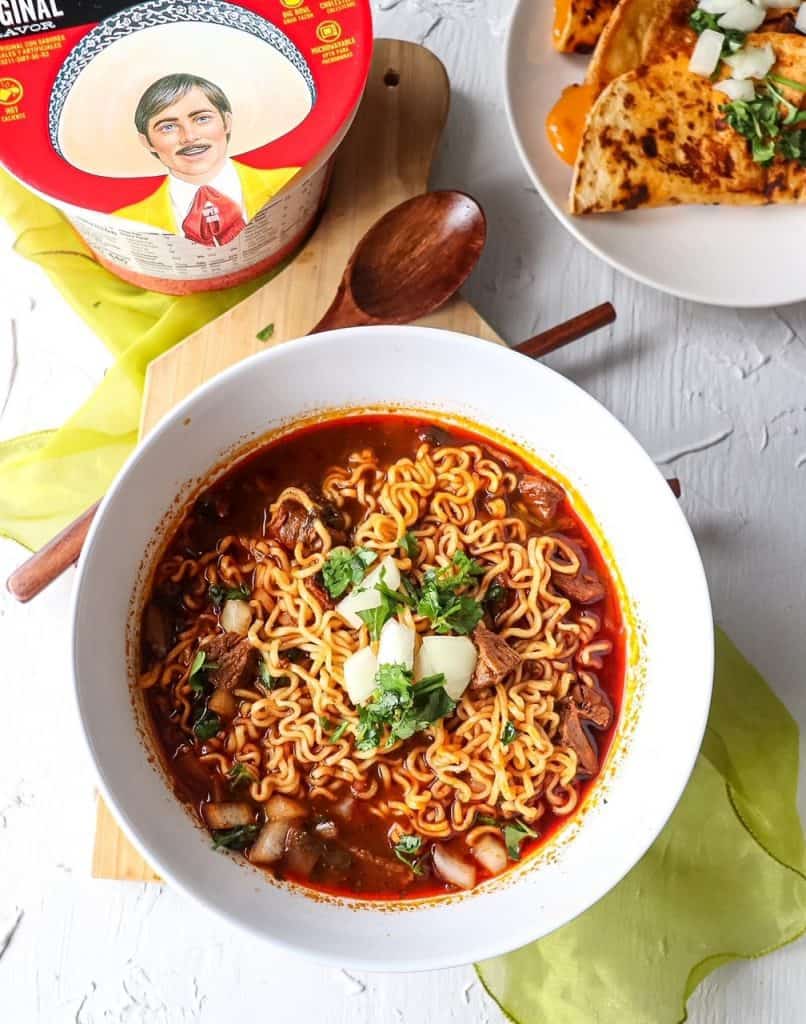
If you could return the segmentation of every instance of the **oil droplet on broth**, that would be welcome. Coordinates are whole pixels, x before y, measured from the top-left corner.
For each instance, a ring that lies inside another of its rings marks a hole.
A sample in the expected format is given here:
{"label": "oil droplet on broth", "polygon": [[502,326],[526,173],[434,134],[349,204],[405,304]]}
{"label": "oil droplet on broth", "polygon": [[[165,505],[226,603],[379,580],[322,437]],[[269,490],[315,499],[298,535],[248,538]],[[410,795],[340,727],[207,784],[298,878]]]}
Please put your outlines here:
{"label": "oil droplet on broth", "polygon": [[570,165],[574,164],[581,141],[587,115],[596,97],[596,90],[592,85],[578,84],[566,87],[548,115],[546,121],[546,129],[550,144],[561,159]]}

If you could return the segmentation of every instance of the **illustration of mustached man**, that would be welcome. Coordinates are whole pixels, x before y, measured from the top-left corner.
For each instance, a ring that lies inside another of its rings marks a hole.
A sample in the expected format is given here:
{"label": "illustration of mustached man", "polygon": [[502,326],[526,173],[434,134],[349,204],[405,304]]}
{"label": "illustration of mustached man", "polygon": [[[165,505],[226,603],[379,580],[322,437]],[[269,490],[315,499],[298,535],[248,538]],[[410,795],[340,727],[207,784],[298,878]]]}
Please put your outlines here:
{"label": "illustration of mustached man", "polygon": [[264,203],[295,173],[294,169],[265,171],[249,167],[227,157],[234,115],[228,98],[216,84],[198,76],[189,74],[170,74],[152,83],[142,95],[135,110],[134,120],[141,144],[168,169],[167,177],[153,194],[140,202],[117,212],[128,219],[148,223],[206,246],[222,246],[233,240]]}

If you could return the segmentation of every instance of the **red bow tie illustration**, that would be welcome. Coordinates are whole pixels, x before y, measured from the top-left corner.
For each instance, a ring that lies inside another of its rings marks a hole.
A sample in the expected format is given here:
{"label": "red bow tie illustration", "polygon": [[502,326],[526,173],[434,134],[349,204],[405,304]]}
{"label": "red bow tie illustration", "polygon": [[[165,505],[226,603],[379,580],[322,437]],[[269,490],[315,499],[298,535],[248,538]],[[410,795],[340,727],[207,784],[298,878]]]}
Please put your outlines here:
{"label": "red bow tie illustration", "polygon": [[222,193],[207,185],[203,185],[197,191],[192,205],[182,224],[183,234],[189,239],[206,246],[223,245],[233,240],[246,225],[239,205]]}

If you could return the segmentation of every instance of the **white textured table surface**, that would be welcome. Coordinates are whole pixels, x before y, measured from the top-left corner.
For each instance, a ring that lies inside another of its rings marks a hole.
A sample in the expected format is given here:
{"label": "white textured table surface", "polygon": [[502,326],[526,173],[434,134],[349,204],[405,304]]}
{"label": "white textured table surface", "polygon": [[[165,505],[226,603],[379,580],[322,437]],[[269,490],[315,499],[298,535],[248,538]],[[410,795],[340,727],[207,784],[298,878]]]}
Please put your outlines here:
{"label": "white textured table surface", "polygon": [[[804,604],[806,600],[806,306],[750,314],[711,309],[664,297],[613,273],[563,232],[530,188],[508,136],[501,93],[501,64],[509,0],[384,0],[376,6],[376,32],[427,43],[446,63],[453,85],[453,107],[432,184],[468,190],[481,200],[491,221],[488,247],[467,294],[504,336],[514,342],[607,298],[620,311],[616,327],[553,357],[549,362],[600,399],[638,437],[664,470],[682,478],[684,506],[702,549],[718,619],[806,727]],[[72,571],[29,607],[21,608],[0,592],[0,644],[6,713],[0,748],[0,1019],[13,1023],[169,1022],[251,1019],[258,1007],[273,1022],[448,1022],[480,1024],[504,1019],[468,968],[417,975],[351,975],[278,954],[233,932],[161,886],[92,881],[89,875],[94,816],[93,777],[72,716],[67,655],[68,606],[73,577]],[[7,230],[0,240],[0,437],[56,426],[87,396],[107,366],[105,350],[36,270],[11,254]],[[698,1024],[798,1024],[806,1018],[806,940],[761,961],[731,966],[712,975],[690,1002],[690,1019]],[[0,575],[4,578],[24,554],[15,544],[0,540]],[[30,719],[9,713],[13,707],[37,709]]]}

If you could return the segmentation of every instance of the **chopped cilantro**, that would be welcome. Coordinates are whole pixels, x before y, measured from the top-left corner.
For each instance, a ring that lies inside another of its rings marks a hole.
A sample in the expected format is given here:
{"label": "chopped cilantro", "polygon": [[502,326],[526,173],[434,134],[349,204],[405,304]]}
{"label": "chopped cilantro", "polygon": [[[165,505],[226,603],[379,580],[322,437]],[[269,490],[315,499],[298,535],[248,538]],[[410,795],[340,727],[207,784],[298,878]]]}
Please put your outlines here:
{"label": "chopped cilantro", "polygon": [[259,341],[264,342],[268,341],[273,336],[275,328],[274,323],[270,323],[257,332],[256,337]]}
{"label": "chopped cilantro", "polygon": [[327,716],[319,716],[319,722],[327,740],[331,743],[335,744],[341,739],[349,726],[349,723],[346,719],[337,725],[330,720]]}
{"label": "chopped cilantro", "polygon": [[467,594],[458,595],[457,591],[473,582],[474,578],[484,574],[484,568],[461,551],[456,551],[451,564],[440,569],[430,569],[426,571],[417,606],[417,613],[430,619],[435,632],[442,634],[450,633],[469,634],[483,616],[482,605]]}
{"label": "chopped cilantro", "polygon": [[416,537],[412,532],[407,531],[400,540],[400,547],[404,554],[411,559],[416,559],[419,554],[420,547]]}
{"label": "chopped cilantro", "polygon": [[519,820],[505,824],[503,831],[504,839],[508,855],[511,860],[519,860],[521,853],[521,847],[524,841],[528,837],[537,838],[538,834],[528,826]]}
{"label": "chopped cilantro", "polygon": [[362,582],[369,566],[377,560],[377,553],[369,549],[360,547],[350,551],[346,548],[339,547],[331,551],[322,569],[323,581],[328,592],[332,598],[337,598],[343,594],[350,585],[356,586]]}
{"label": "chopped cilantro", "polygon": [[230,782],[231,788],[235,788],[242,784],[246,783],[251,784],[257,780],[251,768],[239,761],[235,761],[228,773],[228,778]]}
{"label": "chopped cilantro", "polygon": [[269,670],[269,666],[265,660],[261,658],[258,667],[259,686],[262,691],[267,694],[281,687],[288,685],[288,677],[284,676],[272,676]]}
{"label": "chopped cilantro", "polygon": [[507,587],[496,581],[491,584],[487,591],[483,601],[485,611],[495,618],[503,608],[507,600]]}
{"label": "chopped cilantro", "polygon": [[412,678],[412,672],[400,664],[381,664],[376,677],[377,685],[369,701],[360,709],[358,727],[356,733],[356,746],[358,750],[371,750],[381,745],[382,738],[388,729],[386,746],[391,746],[395,741],[409,738],[416,732],[426,729],[435,721],[452,712],[456,706],[444,687],[444,675],[440,673],[421,680],[415,685]]}
{"label": "chopped cilantro", "polygon": [[214,584],[209,587],[208,594],[211,604],[216,608],[221,607],[226,600],[249,600],[251,593],[250,589],[244,585],[234,588],[227,588]]}
{"label": "chopped cilantro", "polygon": [[207,661],[206,651],[199,649],[194,657],[188,679],[193,696],[194,701],[198,701],[204,697],[209,688],[208,682],[206,676],[206,671],[218,668],[217,663]]}
{"label": "chopped cilantro", "polygon": [[515,739],[517,735],[517,731],[511,721],[507,721],[502,729],[501,741],[504,746],[510,745]]}
{"label": "chopped cilantro", "polygon": [[384,624],[395,615],[398,605],[397,594],[393,597],[389,596],[390,592],[387,586],[385,592],[378,587],[381,598],[379,606],[357,612],[358,616],[363,620],[368,627],[371,639],[375,642],[379,640],[381,630]]}
{"label": "chopped cilantro", "polygon": [[213,832],[213,849],[219,849],[224,848],[232,850],[242,851],[252,844],[259,830],[259,825],[247,825]]}
{"label": "chopped cilantro", "polygon": [[194,733],[200,740],[205,741],[215,736],[221,727],[221,722],[218,716],[211,712],[205,707],[195,720],[193,728]]}
{"label": "chopped cilantro", "polygon": [[802,164],[806,164],[806,137],[803,130],[795,126],[806,122],[806,111],[802,111],[777,89],[773,82],[806,92],[806,86],[780,75],[768,75],[758,87],[763,90],[752,100],[746,101],[738,100],[722,105],[721,110],[729,126],[748,140],[753,160],[764,166],[770,164],[776,156],[797,160]]}
{"label": "chopped cilantro", "polygon": [[398,841],[393,847],[396,857],[410,868],[415,875],[423,875],[423,868],[419,858],[422,846],[422,841],[421,837],[414,835],[402,835]]}

